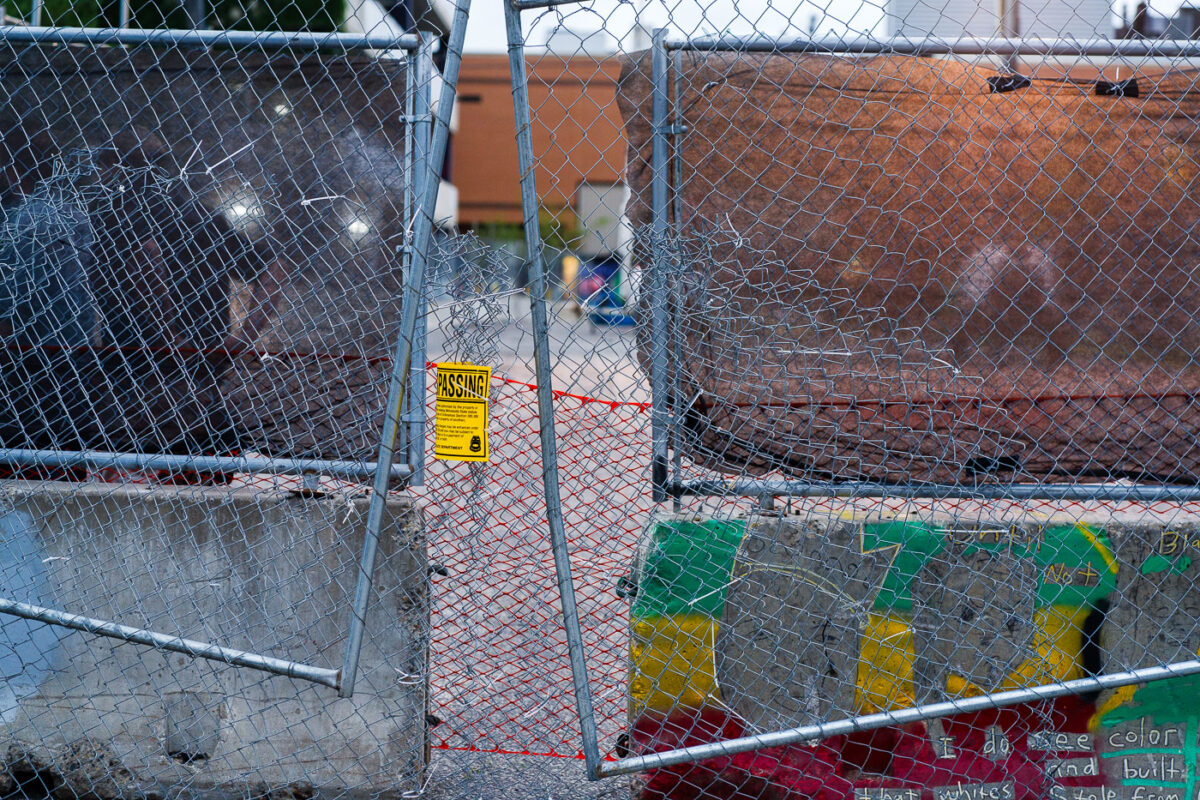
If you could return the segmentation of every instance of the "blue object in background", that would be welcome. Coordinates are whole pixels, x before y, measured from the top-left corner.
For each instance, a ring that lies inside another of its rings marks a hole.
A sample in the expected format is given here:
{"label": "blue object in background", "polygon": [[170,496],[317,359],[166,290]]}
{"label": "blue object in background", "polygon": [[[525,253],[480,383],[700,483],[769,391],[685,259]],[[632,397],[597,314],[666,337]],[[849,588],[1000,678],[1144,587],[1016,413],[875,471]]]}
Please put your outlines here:
{"label": "blue object in background", "polygon": [[[21,699],[36,694],[39,686],[52,670],[54,658],[65,629],[8,615],[0,615],[0,723],[9,723],[17,713]],[[24,512],[11,511],[0,515],[0,597],[38,605],[51,605],[49,581],[36,529],[30,516]]]}
{"label": "blue object in background", "polygon": [[621,295],[619,281],[621,262],[613,257],[605,259],[585,262],[579,283],[581,299],[591,321],[599,325],[633,325],[633,318],[624,312],[624,300]]}
{"label": "blue object in background", "polygon": [[590,306],[605,307],[614,307],[623,305],[616,279],[621,263],[614,259],[584,261],[579,282],[579,297]]}
{"label": "blue object in background", "polygon": [[17,203],[0,209],[0,443],[7,447],[79,449],[95,434],[91,411],[95,408],[92,395],[105,381],[95,371],[95,358],[89,348],[99,316],[92,288],[94,233],[85,208],[68,198],[56,196],[52,189],[41,185],[34,194],[21,197]]}

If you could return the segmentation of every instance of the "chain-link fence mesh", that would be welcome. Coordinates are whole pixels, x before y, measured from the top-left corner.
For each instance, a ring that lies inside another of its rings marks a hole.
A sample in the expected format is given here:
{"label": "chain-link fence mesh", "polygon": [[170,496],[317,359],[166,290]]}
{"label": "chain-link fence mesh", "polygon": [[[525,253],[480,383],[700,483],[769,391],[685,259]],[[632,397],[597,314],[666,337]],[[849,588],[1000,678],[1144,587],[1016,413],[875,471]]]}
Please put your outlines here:
{"label": "chain-link fence mesh", "polygon": [[[645,798],[1193,797],[1199,713],[1189,695],[1198,652],[1192,546],[1195,508],[1194,317],[1194,54],[1186,9],[1166,20],[1082,3],[1037,6],[696,4],[527,4],[507,8],[526,232],[537,227],[550,277],[548,353],[556,393],[557,474],[579,626],[568,615],[561,641],[527,626],[559,612],[534,613],[523,570],[487,595],[527,610],[517,623],[489,616],[520,664],[531,646],[555,649],[524,674],[502,728],[515,750],[591,758],[600,775],[635,773],[633,795]],[[595,712],[584,709],[580,739],[565,724],[574,698],[543,697],[542,682],[565,684],[571,671]],[[493,724],[464,710],[448,747]],[[585,658],[571,663],[567,647],[576,632]],[[542,593],[555,591],[543,556]]]}
{"label": "chain-link fence mesh", "polygon": [[[12,7],[26,22],[308,28],[303,36],[48,32],[13,24],[3,45],[0,460],[4,470],[0,793],[65,797],[400,795],[405,797],[878,798],[1194,798],[1198,789],[1195,434],[1193,51],[1155,39],[1157,18],[1140,8],[1117,39],[1111,9],[1077,2],[1031,8],[933,5],[595,4],[508,8],[520,148],[506,197],[526,178],[523,212],[533,251],[457,233],[429,202],[451,110],[433,104],[456,72],[453,26],[433,6],[243,5]],[[492,368],[488,461],[433,460],[438,363]],[[401,404],[393,469],[379,463],[389,396]],[[538,391],[553,383],[554,460],[545,448]],[[1167,39],[1193,35],[1185,8],[1167,24]],[[468,190],[473,154],[458,150],[455,175]],[[478,119],[464,102],[456,124],[464,140]]]}
{"label": "chain-link fence mesh", "polygon": [[441,170],[432,168],[437,29],[387,27],[361,34],[278,33],[287,15],[254,23],[267,31],[41,29],[67,12],[39,5],[0,36],[0,468],[3,472],[0,656],[0,792],[6,796],[161,797],[183,793],[307,797],[320,793],[418,793],[426,783],[430,601],[425,520],[409,495],[385,491],[421,473],[415,415],[385,425],[389,388],[404,387],[402,361],[415,351],[401,323],[416,314],[434,210],[423,189]]}

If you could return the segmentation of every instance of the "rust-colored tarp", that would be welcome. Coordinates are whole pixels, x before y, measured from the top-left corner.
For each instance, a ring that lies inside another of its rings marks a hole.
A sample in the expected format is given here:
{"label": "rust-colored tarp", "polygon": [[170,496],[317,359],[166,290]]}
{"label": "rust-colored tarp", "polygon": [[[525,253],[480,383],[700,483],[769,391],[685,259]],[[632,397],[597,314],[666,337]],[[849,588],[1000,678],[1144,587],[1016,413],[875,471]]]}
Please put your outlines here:
{"label": "rust-colored tarp", "polygon": [[[796,476],[947,481],[987,477],[1108,476],[1194,480],[1199,474],[1200,300],[1200,151],[1200,92],[1194,71],[1172,71],[1139,78],[1140,97],[1097,97],[1091,80],[1036,79],[1028,89],[992,94],[986,81],[996,70],[945,59],[684,53],[681,59],[679,201],[677,228],[686,254],[672,300],[679,317],[680,406],[686,407],[688,455],[706,464],[756,473],[777,469]],[[650,222],[650,66],[648,57],[626,63],[618,95],[629,142],[630,218],[639,229]],[[813,308],[843,294],[855,312],[821,318]],[[887,357],[893,329],[908,343],[904,356]]]}
{"label": "rust-colored tarp", "polygon": [[[0,399],[0,444],[6,447],[88,448],[156,453],[256,452],[281,457],[368,459],[377,451],[392,349],[398,332],[403,276],[392,242],[406,227],[403,213],[405,61],[340,54],[193,52],[29,46],[0,51],[0,202],[31,191],[52,164],[94,150],[128,162],[132,152],[114,144],[114,133],[137,129],[160,143],[153,161],[160,176],[189,174],[191,198],[152,196],[133,188],[112,220],[90,215],[102,238],[92,249],[107,259],[101,278],[109,291],[108,315],[138,319],[138,335],[115,339],[101,324],[88,352],[110,354],[88,374],[58,349],[28,348],[0,333],[0,384],[25,387]],[[221,213],[239,204],[254,211],[224,225],[238,228],[223,248],[209,245]],[[139,275],[146,244],[171,291],[147,291]],[[233,240],[260,253],[252,269],[225,256]],[[181,311],[169,315],[157,307],[169,304]],[[183,214],[184,199],[198,213]]]}

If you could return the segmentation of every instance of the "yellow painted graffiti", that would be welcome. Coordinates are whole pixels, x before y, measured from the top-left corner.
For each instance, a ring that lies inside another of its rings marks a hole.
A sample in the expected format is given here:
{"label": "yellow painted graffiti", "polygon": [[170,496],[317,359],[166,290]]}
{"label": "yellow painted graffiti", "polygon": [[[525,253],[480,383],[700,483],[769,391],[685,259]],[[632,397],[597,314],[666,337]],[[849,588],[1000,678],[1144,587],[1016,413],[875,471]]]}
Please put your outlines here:
{"label": "yellow painted graffiti", "polygon": [[[721,704],[715,671],[714,644],[718,622],[708,615],[677,615],[634,619],[631,640],[630,712],[635,716],[646,710],[666,711]],[[914,703],[912,676],[914,654],[911,632],[903,616],[873,613],[868,615],[863,628],[857,677],[859,710],[864,713],[910,706]],[[1018,688],[1080,677],[1079,656],[1082,645],[1082,626],[1089,610],[1071,606],[1052,606],[1036,610],[1035,655],[1020,665],[999,687],[978,687],[955,675],[948,678],[946,690],[952,698],[977,695],[989,690]]]}

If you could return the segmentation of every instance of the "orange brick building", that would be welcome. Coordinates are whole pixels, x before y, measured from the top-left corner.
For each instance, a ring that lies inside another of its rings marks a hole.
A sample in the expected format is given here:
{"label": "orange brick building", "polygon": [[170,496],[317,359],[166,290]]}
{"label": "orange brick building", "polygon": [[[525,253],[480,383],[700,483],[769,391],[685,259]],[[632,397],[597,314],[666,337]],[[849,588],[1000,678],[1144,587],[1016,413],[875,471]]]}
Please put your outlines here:
{"label": "orange brick building", "polygon": [[[616,102],[616,88],[620,70],[620,59],[538,54],[527,58],[538,193],[545,207],[567,225],[574,224],[570,210],[579,183],[607,184],[623,182],[627,146]],[[497,223],[519,223],[522,217],[512,98],[507,55],[498,54],[468,54],[463,57],[459,87],[459,124],[454,143],[453,179],[459,190],[459,222],[464,228]]]}

